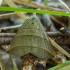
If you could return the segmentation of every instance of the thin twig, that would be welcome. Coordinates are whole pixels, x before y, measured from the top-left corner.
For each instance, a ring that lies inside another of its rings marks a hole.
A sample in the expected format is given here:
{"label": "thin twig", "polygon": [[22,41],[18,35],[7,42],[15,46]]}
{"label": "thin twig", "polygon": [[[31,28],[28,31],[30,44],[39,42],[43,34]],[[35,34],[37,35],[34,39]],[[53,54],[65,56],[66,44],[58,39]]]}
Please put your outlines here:
{"label": "thin twig", "polygon": [[52,37],[56,37],[65,36],[70,36],[70,33],[65,33],[65,34],[58,31],[56,32],[47,32],[48,36]]}
{"label": "thin twig", "polygon": [[[56,32],[46,32],[48,36],[55,38],[53,37],[57,38],[55,37],[60,37],[63,36],[61,37],[66,36],[70,36],[70,33],[66,33],[64,34],[58,31]],[[0,33],[0,37],[12,37],[17,33]]]}
{"label": "thin twig", "polygon": [[4,37],[0,38],[0,45],[9,45],[12,39],[12,37]]}
{"label": "thin twig", "polygon": [[19,16],[15,13],[10,13],[6,14],[2,14],[0,15],[0,19],[4,19],[14,17],[14,18],[18,18]]}
{"label": "thin twig", "polygon": [[60,11],[64,12],[64,10],[60,10],[50,7],[39,4],[36,3],[32,1],[26,0],[11,0],[17,3],[22,4],[36,8],[39,8],[45,10],[56,11]]}
{"label": "thin twig", "polygon": [[12,37],[17,33],[0,33],[0,37]]}
{"label": "thin twig", "polygon": [[70,8],[65,4],[66,3],[61,0],[58,0],[68,9],[66,10],[70,11]]}
{"label": "thin twig", "polygon": [[0,29],[2,30],[11,29],[18,28],[22,26],[22,24],[18,24],[20,25],[16,25],[7,27],[1,27]]}

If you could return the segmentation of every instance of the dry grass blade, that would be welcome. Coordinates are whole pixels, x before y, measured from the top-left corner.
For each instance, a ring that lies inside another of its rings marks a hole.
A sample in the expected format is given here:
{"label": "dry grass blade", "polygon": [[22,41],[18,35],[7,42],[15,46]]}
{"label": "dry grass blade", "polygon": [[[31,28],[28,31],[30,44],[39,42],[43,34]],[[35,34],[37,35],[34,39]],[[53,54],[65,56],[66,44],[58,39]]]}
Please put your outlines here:
{"label": "dry grass blade", "polygon": [[69,12],[70,10],[70,8],[65,4],[66,3],[61,0],[59,0],[68,10]]}
{"label": "dry grass blade", "polygon": [[52,45],[65,55],[70,58],[70,54],[63,49],[55,42],[49,37],[49,39]]}
{"label": "dry grass blade", "polygon": [[14,60],[13,59],[12,57],[13,66],[14,66],[14,70],[16,69],[17,70],[18,70],[17,66]]}
{"label": "dry grass blade", "polygon": [[18,70],[18,68],[14,60],[10,54],[10,58],[13,64],[14,68],[13,70]]}
{"label": "dry grass blade", "polygon": [[18,18],[19,16],[15,13],[7,13],[9,14],[4,14],[0,15],[0,19],[4,19],[14,17],[14,18]]}
{"label": "dry grass blade", "polygon": [[[23,18],[21,19],[26,20],[28,18],[24,13],[20,12],[16,12],[16,14],[20,16],[20,18]],[[10,0],[4,0],[10,7],[14,7],[17,8],[15,4]]]}
{"label": "dry grass blade", "polygon": [[18,28],[22,26],[22,24],[13,26],[5,27],[0,28],[1,30],[5,29],[3,30],[8,29]]}
{"label": "dry grass blade", "polygon": [[59,10],[46,6],[39,4],[36,3],[32,1],[26,0],[11,0],[20,4],[24,4],[28,6],[34,7],[35,8],[39,8],[44,10],[57,11],[65,11],[63,10]]}

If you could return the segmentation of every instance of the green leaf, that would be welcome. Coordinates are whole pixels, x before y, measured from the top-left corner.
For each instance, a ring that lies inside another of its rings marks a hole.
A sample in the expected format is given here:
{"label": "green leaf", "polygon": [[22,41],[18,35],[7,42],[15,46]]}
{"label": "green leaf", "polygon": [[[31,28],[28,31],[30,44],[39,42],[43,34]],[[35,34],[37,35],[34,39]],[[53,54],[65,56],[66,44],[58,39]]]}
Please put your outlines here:
{"label": "green leaf", "polygon": [[66,16],[70,16],[70,13],[68,12],[59,12],[53,11],[41,10],[32,9],[20,8],[8,7],[4,7],[0,6],[0,10],[3,11],[9,11],[22,12],[34,13],[45,14],[55,15]]}

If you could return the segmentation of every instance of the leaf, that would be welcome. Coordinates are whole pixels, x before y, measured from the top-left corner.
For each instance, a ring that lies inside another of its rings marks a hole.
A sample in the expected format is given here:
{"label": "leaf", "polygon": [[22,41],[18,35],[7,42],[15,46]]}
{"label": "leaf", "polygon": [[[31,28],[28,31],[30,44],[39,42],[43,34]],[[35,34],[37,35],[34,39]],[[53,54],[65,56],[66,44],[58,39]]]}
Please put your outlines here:
{"label": "leaf", "polygon": [[4,7],[0,6],[0,10],[3,11],[11,11],[22,12],[35,13],[44,14],[57,15],[66,16],[70,16],[70,13],[68,12],[58,12],[52,11],[42,10],[30,9],[24,8],[20,8],[8,7]]}

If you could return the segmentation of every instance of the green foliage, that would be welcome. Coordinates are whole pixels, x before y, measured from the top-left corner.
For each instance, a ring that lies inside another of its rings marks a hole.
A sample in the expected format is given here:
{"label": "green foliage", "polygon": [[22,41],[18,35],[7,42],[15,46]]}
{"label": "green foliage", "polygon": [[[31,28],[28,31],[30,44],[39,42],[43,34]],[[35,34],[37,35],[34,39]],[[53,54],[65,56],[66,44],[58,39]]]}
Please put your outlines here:
{"label": "green foliage", "polygon": [[5,11],[11,11],[22,12],[35,13],[44,14],[57,15],[66,16],[70,16],[70,13],[68,12],[59,12],[53,11],[41,10],[32,9],[22,8],[18,8],[8,7],[4,7],[0,6],[0,10]]}

